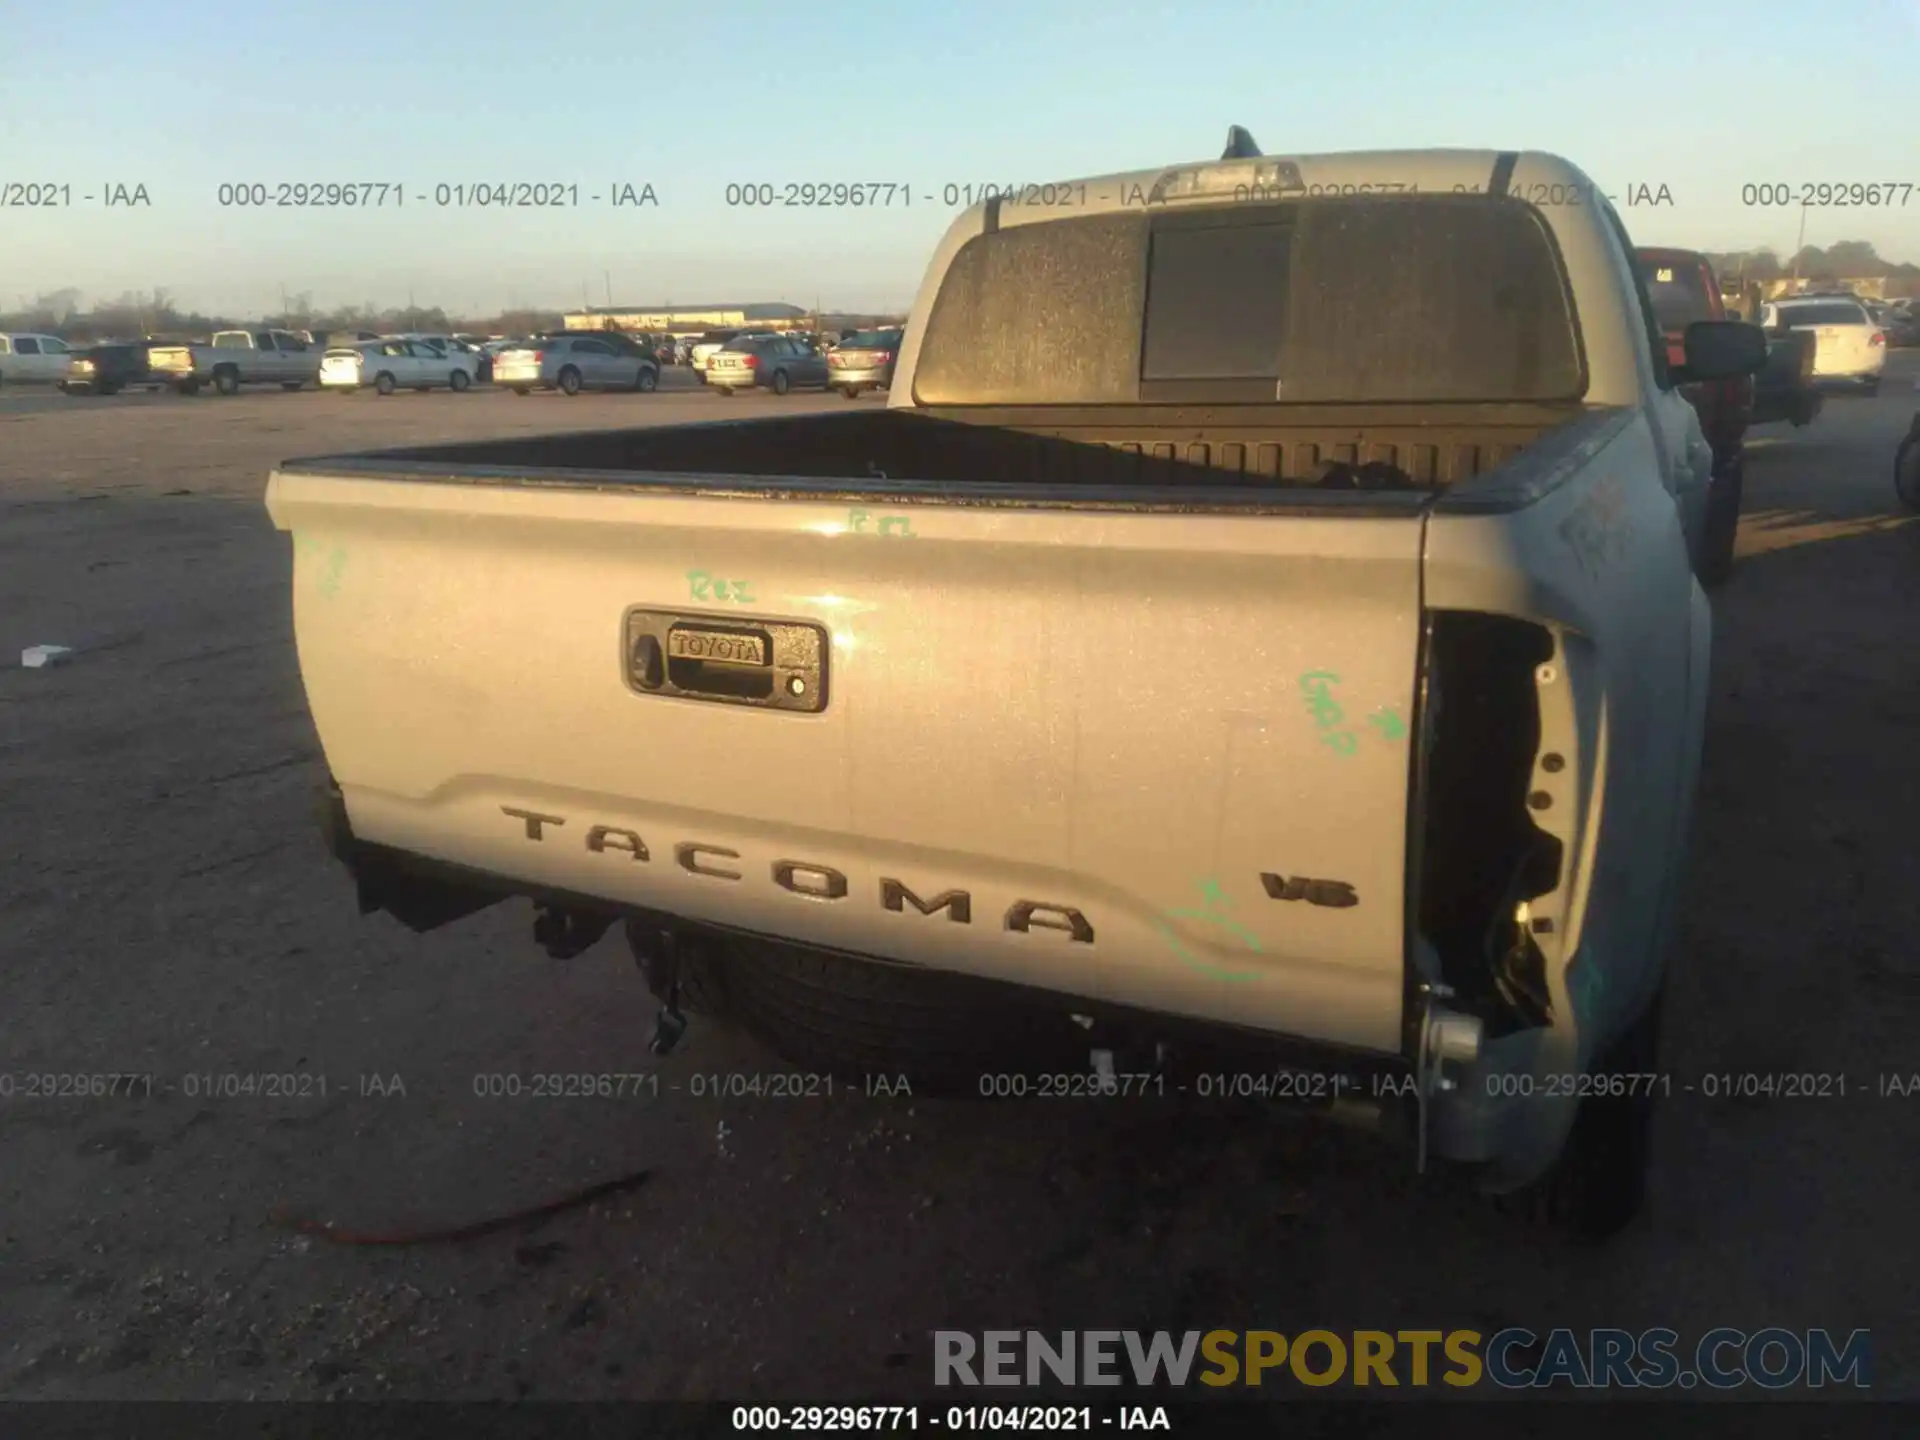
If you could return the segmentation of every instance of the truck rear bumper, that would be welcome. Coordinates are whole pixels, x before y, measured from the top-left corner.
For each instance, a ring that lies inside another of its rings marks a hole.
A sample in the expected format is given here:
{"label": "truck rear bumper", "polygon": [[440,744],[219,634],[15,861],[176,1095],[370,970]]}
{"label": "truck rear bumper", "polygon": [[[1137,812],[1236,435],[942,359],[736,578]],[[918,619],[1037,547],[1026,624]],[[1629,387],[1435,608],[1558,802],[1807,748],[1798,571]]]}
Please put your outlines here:
{"label": "truck rear bumper", "polygon": [[[1072,995],[981,977],[978,985],[1009,1008],[1038,1009],[1082,1017],[1097,1044],[1135,1058],[1175,1053],[1183,1064],[1168,1086],[1212,1098],[1260,1099],[1382,1134],[1395,1141],[1412,1141],[1417,1118],[1413,1066],[1400,1055],[1285,1036],[1220,1019],[1198,1018],[1100,997]],[[355,836],[341,788],[330,780],[316,795],[316,814],[328,851],[354,877],[361,914],[386,913],[418,933],[436,929],[514,897],[598,923],[632,917],[711,942],[743,938],[802,949],[820,949],[752,930],[682,917],[542,885],[361,840]],[[861,954],[851,957],[882,965],[899,963]]]}

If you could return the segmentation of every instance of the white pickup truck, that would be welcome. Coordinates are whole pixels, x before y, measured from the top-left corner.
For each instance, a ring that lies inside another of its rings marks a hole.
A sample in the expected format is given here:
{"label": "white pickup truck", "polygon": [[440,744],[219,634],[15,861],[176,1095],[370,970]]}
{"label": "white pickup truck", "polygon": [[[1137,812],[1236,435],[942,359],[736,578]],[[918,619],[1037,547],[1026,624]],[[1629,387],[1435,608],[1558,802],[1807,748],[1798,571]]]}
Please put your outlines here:
{"label": "white pickup truck", "polygon": [[209,343],[155,348],[151,353],[150,366],[182,394],[194,394],[207,384],[223,395],[236,394],[243,386],[277,384],[292,392],[317,383],[325,348],[293,332],[269,329],[256,331],[232,330],[213,333]]}
{"label": "white pickup truck", "polygon": [[276,527],[291,534],[298,659],[331,776],[321,813],[363,907],[425,930],[513,895],[536,900],[535,940],[565,958],[621,922],[662,1005],[655,1049],[671,1049],[691,1009],[728,1015],[808,1070],[931,1077],[972,1093],[1044,1093],[1000,1078],[1069,1052],[1090,1093],[1245,1093],[1367,1119],[1531,1213],[1604,1235],[1638,1210],[1658,1074],[1657,1026],[1704,735],[1711,617],[1693,568],[1712,456],[1680,385],[1753,373],[1766,355],[1753,327],[1695,323],[1674,367],[1619,215],[1581,170],[1549,154],[1457,150],[1263,157],[1241,136],[1224,159],[1082,181],[978,204],[953,222],[926,271],[886,409],[468,443],[282,463],[265,497]]}

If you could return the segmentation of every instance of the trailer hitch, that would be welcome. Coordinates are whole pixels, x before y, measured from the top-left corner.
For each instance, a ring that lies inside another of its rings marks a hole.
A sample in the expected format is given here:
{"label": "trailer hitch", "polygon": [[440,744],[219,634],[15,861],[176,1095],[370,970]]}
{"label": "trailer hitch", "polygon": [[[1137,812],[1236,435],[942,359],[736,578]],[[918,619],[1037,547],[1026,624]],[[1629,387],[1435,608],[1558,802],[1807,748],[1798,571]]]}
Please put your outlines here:
{"label": "trailer hitch", "polygon": [[567,909],[543,903],[537,905],[534,926],[534,939],[552,958],[563,960],[575,958],[599,941],[613,922],[614,916]]}

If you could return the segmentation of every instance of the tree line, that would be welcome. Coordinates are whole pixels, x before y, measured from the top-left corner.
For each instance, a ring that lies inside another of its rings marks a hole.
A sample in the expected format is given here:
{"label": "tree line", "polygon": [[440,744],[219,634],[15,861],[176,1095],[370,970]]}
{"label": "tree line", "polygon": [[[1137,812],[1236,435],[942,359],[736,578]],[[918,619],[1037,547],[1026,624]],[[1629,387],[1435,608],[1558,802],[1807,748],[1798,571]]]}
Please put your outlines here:
{"label": "tree line", "polygon": [[220,330],[257,326],[310,331],[318,337],[339,332],[413,332],[523,335],[562,328],[563,312],[558,309],[516,309],[489,316],[456,315],[440,307],[360,305],[316,307],[309,292],[289,297],[282,312],[255,317],[236,317],[181,308],[166,289],[128,293],[87,306],[81,291],[70,286],[31,297],[20,296],[17,309],[0,310],[0,331],[35,331],[57,333],[72,343],[153,338],[188,340]]}
{"label": "tree line", "polygon": [[1708,253],[1708,259],[1723,282],[1739,281],[1765,283],[1789,278],[1796,274],[1803,280],[1822,282],[1868,279],[1883,279],[1902,284],[1888,286],[1888,293],[1920,293],[1920,265],[1891,261],[1879,255],[1871,241],[1841,241],[1827,247],[1805,246],[1795,255],[1781,256],[1768,247],[1744,252]]}
{"label": "tree line", "polygon": [[[0,331],[54,332],[74,343],[151,337],[183,340],[206,336],[214,331],[254,325],[312,331],[316,336],[363,331],[524,335],[563,328],[564,311],[557,309],[518,308],[487,316],[451,314],[441,307],[358,305],[316,307],[310,291],[290,296],[281,312],[258,317],[236,317],[181,309],[166,289],[129,293],[85,307],[82,291],[69,286],[32,297],[20,296],[18,308],[0,311]],[[1707,254],[1718,276],[1725,282],[1768,282],[1788,278],[1797,272],[1802,279],[1817,282],[1865,279],[1888,279],[1887,294],[1920,294],[1920,265],[1885,259],[1869,241],[1840,241],[1826,247],[1808,246],[1784,258],[1769,248]]]}

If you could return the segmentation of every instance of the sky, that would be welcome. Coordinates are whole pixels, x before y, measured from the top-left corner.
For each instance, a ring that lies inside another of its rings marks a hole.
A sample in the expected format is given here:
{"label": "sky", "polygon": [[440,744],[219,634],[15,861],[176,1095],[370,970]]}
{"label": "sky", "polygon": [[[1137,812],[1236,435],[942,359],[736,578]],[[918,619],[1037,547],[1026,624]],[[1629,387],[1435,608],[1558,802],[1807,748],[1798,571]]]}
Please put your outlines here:
{"label": "sky", "polygon": [[[1795,247],[1801,209],[1743,204],[1746,185],[1886,180],[1910,185],[1904,205],[1807,211],[1807,244],[1865,238],[1891,258],[1920,262],[1920,0],[1857,0],[1835,7],[1698,0],[1660,5],[1346,0],[1184,0],[1163,4],[1011,0],[840,5],[734,0],[724,5],[329,0],[234,6],[95,0],[73,7],[0,0],[0,203],[20,185],[67,186],[54,207],[0,206],[0,306],[71,285],[89,302],[163,286],[183,309],[262,316],[303,291],[318,305],[415,303],[473,315],[511,306],[771,301],[860,310],[905,308],[965,185],[1028,184],[1217,157],[1230,123],[1245,124],[1268,154],[1451,146],[1548,150],[1574,161],[1606,191],[1666,186],[1673,204],[1622,211],[1636,242],[1716,250]],[[224,205],[221,187],[344,183],[391,186],[384,206],[288,209]],[[803,209],[730,206],[728,186],[804,183],[891,185],[891,204]],[[559,208],[479,208],[460,192],[505,183],[569,187]],[[116,185],[148,205],[104,205]]]}

